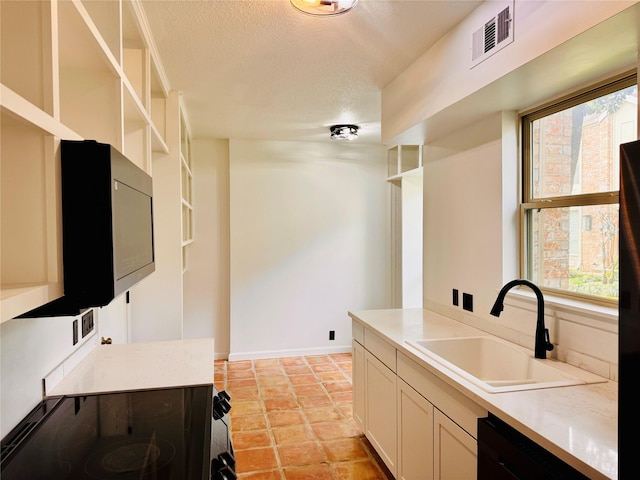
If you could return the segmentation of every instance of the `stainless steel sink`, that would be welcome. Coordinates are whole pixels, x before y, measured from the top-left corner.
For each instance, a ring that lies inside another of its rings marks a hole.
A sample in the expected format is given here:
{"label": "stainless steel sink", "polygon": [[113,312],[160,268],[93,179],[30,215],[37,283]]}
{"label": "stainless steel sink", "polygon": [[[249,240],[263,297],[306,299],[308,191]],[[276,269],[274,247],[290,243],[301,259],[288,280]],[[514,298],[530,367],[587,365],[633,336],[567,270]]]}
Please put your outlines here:
{"label": "stainless steel sink", "polygon": [[405,342],[435,361],[490,393],[495,393],[546,388],[604,382],[606,379],[561,362],[550,359],[536,359],[530,350],[496,337],[484,336],[435,339],[409,340]]}

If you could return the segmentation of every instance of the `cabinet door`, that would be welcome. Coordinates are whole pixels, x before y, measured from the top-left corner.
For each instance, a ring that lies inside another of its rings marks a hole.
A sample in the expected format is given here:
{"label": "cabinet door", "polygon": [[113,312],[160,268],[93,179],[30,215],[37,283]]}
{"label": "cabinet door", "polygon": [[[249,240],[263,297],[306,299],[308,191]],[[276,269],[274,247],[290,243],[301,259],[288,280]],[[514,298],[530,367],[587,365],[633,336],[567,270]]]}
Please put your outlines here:
{"label": "cabinet door", "polygon": [[401,480],[433,480],[433,416],[434,406],[402,380],[398,378],[397,400],[398,406],[398,473],[397,478]]}
{"label": "cabinet door", "polygon": [[439,480],[473,480],[477,478],[477,443],[475,439],[440,411],[434,408],[434,479]]}
{"label": "cabinet door", "polygon": [[397,476],[397,420],[396,397],[396,374],[365,349],[365,404],[366,408],[365,421],[365,434],[394,476]]}
{"label": "cabinet door", "polygon": [[365,349],[361,344],[354,340],[352,341],[352,373],[353,407],[353,418],[356,423],[363,433],[365,430],[365,357]]}

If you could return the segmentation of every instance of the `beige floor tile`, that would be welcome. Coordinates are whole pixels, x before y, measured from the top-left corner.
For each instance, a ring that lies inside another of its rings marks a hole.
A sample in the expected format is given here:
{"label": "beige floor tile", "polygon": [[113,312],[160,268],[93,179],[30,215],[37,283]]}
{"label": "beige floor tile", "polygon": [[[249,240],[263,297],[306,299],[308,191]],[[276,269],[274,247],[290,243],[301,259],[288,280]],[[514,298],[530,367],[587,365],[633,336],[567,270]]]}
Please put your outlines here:
{"label": "beige floor tile", "polygon": [[304,424],[294,425],[273,428],[272,431],[275,441],[277,445],[300,443],[311,441],[315,439],[308,425]]}
{"label": "beige floor tile", "polygon": [[317,423],[310,425],[316,436],[321,440],[329,440],[354,437],[357,433],[349,421],[345,420],[337,421]]}
{"label": "beige floor tile", "polygon": [[253,431],[234,432],[233,437],[233,443],[234,449],[239,450],[261,447],[267,447],[272,445],[271,438],[267,430],[251,430]]}
{"label": "beige floor tile", "polygon": [[232,417],[231,424],[231,429],[233,433],[254,430],[263,430],[267,429],[267,425],[265,417],[263,414],[254,414],[252,415],[248,415],[236,416]]}
{"label": "beige floor tile", "polygon": [[327,457],[324,450],[319,442],[315,442],[311,442],[299,443],[277,446],[277,450],[281,464],[285,468],[291,466],[311,465],[326,462]]}
{"label": "beige floor tile", "polygon": [[280,364],[284,366],[299,366],[306,365],[304,358],[305,357],[299,356],[295,357],[285,357],[280,359]]}
{"label": "beige floor tile", "polygon": [[305,409],[311,408],[315,408],[329,406],[334,405],[331,399],[328,395],[324,394],[322,395],[306,396],[302,396],[298,397],[298,401],[301,407]]}
{"label": "beige floor tile", "polygon": [[226,389],[231,396],[231,429],[236,457],[238,480],[394,480],[380,458],[352,419],[351,353],[340,354],[303,356],[230,362],[216,361],[215,369],[216,373],[215,383],[218,389]]}
{"label": "beige floor tile", "polygon": [[290,397],[294,397],[294,392],[289,385],[279,385],[277,386],[261,387],[260,391],[263,399]]}
{"label": "beige floor tile", "polygon": [[329,465],[323,464],[319,464],[315,465],[310,465],[295,467],[289,467],[284,470],[285,478],[287,480],[327,480],[335,478],[332,473]]}
{"label": "beige floor tile", "polygon": [[383,480],[386,478],[373,460],[365,459],[363,460],[359,460],[339,463],[331,465],[336,470],[338,480]]}
{"label": "beige floor tile", "polygon": [[229,414],[232,418],[234,417],[253,414],[262,413],[263,411],[262,403],[258,400],[253,401],[246,401],[232,402],[232,407]]}
{"label": "beige floor tile", "polygon": [[278,467],[274,448],[270,447],[260,448],[244,450],[235,450],[236,470],[237,473],[244,473],[248,472],[273,469]]}
{"label": "beige floor tile", "polygon": [[311,374],[313,373],[312,368],[306,365],[284,365],[283,367],[285,372],[289,375]]}
{"label": "beige floor tile", "polygon": [[288,397],[286,398],[282,398],[264,399],[265,408],[267,412],[277,411],[281,411],[296,410],[299,406],[294,397]]}
{"label": "beige floor tile", "polygon": [[343,419],[342,413],[337,407],[331,406],[314,408],[305,409],[304,412],[310,424],[311,423],[315,423],[331,421],[337,421]]}
{"label": "beige floor tile", "polygon": [[277,427],[291,425],[298,425],[304,423],[304,419],[300,410],[296,410],[280,411],[275,411],[267,413],[267,417],[272,428]]}
{"label": "beige floor tile", "polygon": [[357,438],[346,438],[342,439],[322,442],[322,446],[328,458],[329,462],[336,463],[351,460],[368,458],[368,454],[361,441]]}

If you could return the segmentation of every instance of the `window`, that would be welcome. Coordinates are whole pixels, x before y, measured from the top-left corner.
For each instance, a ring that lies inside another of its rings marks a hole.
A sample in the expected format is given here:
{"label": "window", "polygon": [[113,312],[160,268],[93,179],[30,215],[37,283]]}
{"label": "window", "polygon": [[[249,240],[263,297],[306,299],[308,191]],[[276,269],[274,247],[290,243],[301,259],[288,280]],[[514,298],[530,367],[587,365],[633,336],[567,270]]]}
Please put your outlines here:
{"label": "window", "polygon": [[580,94],[556,104],[528,113],[522,117],[523,160],[522,249],[522,272],[524,277],[548,291],[603,302],[616,302],[618,294],[619,144],[637,139],[638,99],[637,78],[634,74]]}

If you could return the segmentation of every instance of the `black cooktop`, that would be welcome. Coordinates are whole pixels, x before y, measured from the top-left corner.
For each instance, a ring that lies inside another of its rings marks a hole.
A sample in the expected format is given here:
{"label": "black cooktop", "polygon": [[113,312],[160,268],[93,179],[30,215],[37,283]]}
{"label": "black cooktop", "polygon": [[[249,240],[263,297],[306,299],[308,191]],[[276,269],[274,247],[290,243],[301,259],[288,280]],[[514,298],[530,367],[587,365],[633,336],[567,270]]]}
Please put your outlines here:
{"label": "black cooktop", "polygon": [[168,480],[201,479],[208,471],[213,386],[199,386],[178,388],[51,398],[46,400],[2,441],[1,480],[26,479],[69,479]]}

